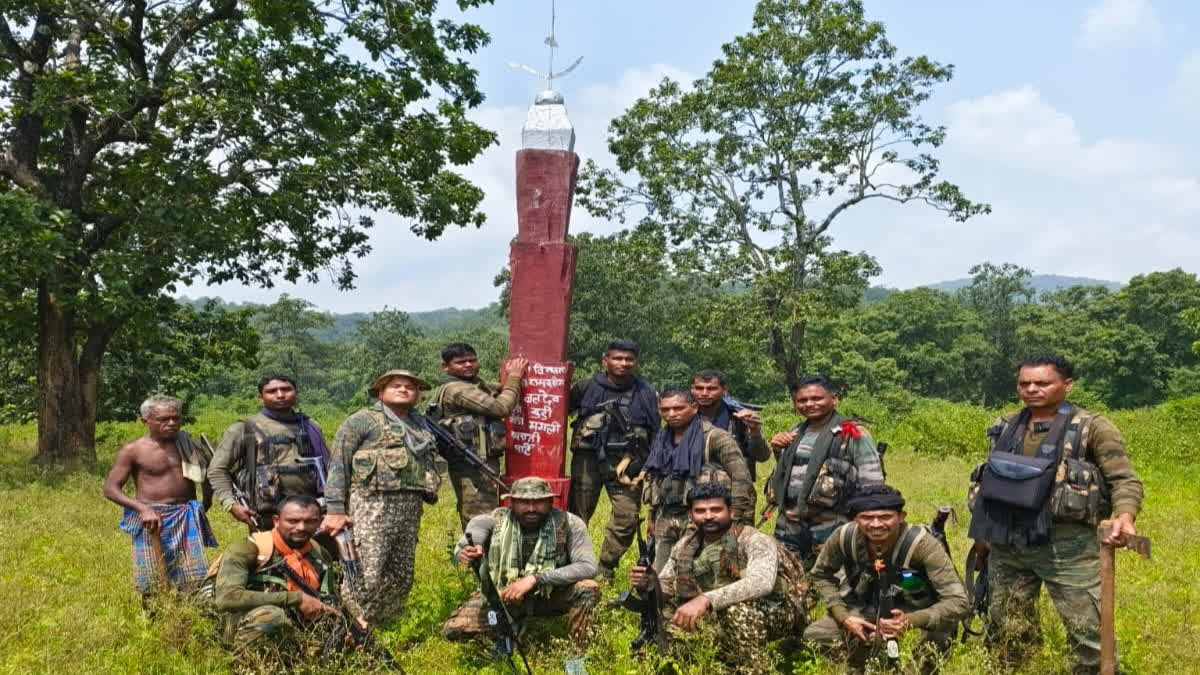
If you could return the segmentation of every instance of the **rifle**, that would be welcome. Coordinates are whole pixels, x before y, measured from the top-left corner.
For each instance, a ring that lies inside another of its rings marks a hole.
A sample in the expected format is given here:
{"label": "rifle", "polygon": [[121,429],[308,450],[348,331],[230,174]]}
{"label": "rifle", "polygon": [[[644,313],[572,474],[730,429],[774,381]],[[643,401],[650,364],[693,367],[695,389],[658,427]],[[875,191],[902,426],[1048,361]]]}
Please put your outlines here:
{"label": "rifle", "polygon": [[[248,496],[244,490],[239,486],[237,480],[231,476],[231,486],[236,504],[255,512],[255,516],[253,517],[254,525],[248,525],[251,535],[256,531],[265,531],[271,529],[270,523],[265,523],[262,517],[252,505]],[[216,454],[210,442],[204,434],[200,434],[200,439],[210,454]]]}
{"label": "rifle", "polygon": [[348,583],[356,592],[362,590],[361,572],[359,566],[359,558],[351,526],[346,524],[334,537],[340,560],[344,577]]}
{"label": "rifle", "polygon": [[355,647],[382,660],[388,669],[398,672],[404,672],[390,652],[376,643],[370,628],[364,626],[354,617],[340,600],[330,595],[323,596],[285,563],[281,567],[282,573],[302,591],[326,604],[336,607],[339,611],[338,619],[323,642],[319,655],[322,660],[326,660],[340,651],[347,634]]}
{"label": "rifle", "polygon": [[965,574],[965,586],[971,613],[963,622],[963,641],[970,635],[981,635],[983,630],[972,630],[971,625],[974,616],[979,616],[981,620],[986,621],[990,604],[990,586],[987,562],[986,556],[980,557],[974,545],[967,554]]}
{"label": "rifle", "polygon": [[418,420],[424,429],[434,436],[439,454],[449,462],[463,462],[471,466],[493,482],[502,490],[507,490],[508,486],[497,472],[463,443],[456,439],[442,426],[434,422],[426,416],[414,413],[410,416]]}
{"label": "rifle", "polygon": [[753,404],[740,401],[737,400],[728,395],[722,397],[722,402],[734,412],[739,412],[742,410],[750,410],[754,412],[761,412],[764,407],[762,404]]}
{"label": "rifle", "polygon": [[954,523],[957,523],[957,517],[952,507],[948,506],[943,506],[938,508],[935,516],[930,525],[930,530],[934,536],[942,546],[948,556],[952,556],[945,530],[946,522],[953,516]]}
{"label": "rifle", "polygon": [[666,654],[668,647],[666,633],[661,626],[663,598],[657,574],[653,567],[654,543],[653,534],[647,539],[642,536],[640,521],[636,532],[639,555],[635,565],[646,569],[650,579],[650,585],[645,589],[639,590],[635,596],[633,588],[624,591],[614,600],[610,600],[610,606],[619,606],[640,614],[640,632],[630,644],[631,651],[637,652],[648,643],[654,642],[662,654]]}
{"label": "rifle", "polygon": [[607,423],[599,429],[592,438],[594,451],[598,462],[606,463],[609,450],[629,455],[629,461],[619,463],[618,478],[635,479],[641,471],[648,452],[648,448],[643,438],[637,434],[621,407],[617,399],[611,399],[601,404],[598,410],[606,414]]}
{"label": "rifle", "polygon": [[[498,636],[496,648],[504,654],[507,661],[514,673],[519,673],[513,658],[514,651],[519,655],[528,674],[532,675],[532,670],[529,665],[524,651],[519,641],[520,624],[515,621],[492,581],[488,568],[486,553],[472,560],[471,565],[480,583],[480,589],[488,606],[487,619],[488,625],[494,628]],[[467,532],[465,536],[468,546],[475,546],[471,533]]]}
{"label": "rifle", "polygon": [[[893,578],[894,574],[889,565],[880,558],[874,561],[874,568],[877,575],[877,610],[875,620],[876,631],[879,632],[880,618],[891,618],[892,611],[895,607],[895,598],[899,590]],[[894,671],[899,671],[899,649],[897,636],[882,636],[881,632],[879,636],[884,640],[886,657],[889,668]]]}

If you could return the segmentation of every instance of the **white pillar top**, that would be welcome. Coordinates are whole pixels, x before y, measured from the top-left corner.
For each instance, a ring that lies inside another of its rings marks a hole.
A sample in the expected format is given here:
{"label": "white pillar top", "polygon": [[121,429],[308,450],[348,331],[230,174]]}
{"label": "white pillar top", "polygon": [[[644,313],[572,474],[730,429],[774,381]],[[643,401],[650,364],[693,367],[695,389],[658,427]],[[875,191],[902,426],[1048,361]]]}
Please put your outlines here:
{"label": "white pillar top", "polygon": [[533,105],[529,109],[525,123],[522,128],[522,148],[529,149],[561,150],[573,152],[575,137],[574,129],[568,117],[563,97],[559,92],[548,89],[538,94]]}

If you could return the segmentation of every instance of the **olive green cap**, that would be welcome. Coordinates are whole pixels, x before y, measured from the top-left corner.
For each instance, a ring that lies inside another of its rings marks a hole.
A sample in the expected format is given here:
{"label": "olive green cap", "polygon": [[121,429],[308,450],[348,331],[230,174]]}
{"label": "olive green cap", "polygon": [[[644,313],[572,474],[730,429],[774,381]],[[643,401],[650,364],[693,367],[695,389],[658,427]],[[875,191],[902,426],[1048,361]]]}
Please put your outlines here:
{"label": "olive green cap", "polygon": [[428,390],[432,388],[429,382],[420,377],[411,371],[404,369],[391,369],[378,377],[367,391],[373,397],[377,397],[379,391],[388,380],[398,377],[403,377],[412,380],[420,390]]}
{"label": "olive green cap", "polygon": [[510,488],[510,493],[502,496],[502,498],[533,500],[537,500],[551,498],[559,496],[557,493],[552,492],[549,482],[543,478],[535,477],[525,477],[515,481]]}

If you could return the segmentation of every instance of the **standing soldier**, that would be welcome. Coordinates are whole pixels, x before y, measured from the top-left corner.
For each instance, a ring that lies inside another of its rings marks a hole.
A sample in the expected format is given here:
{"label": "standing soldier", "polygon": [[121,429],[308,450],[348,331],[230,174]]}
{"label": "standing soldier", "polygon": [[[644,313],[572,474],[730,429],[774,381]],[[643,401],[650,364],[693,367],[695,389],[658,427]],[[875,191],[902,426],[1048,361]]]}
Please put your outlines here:
{"label": "standing soldier", "polygon": [[669,388],[660,393],[659,409],[666,426],[656,433],[645,468],[647,482],[644,494],[651,510],[651,527],[655,543],[653,568],[661,570],[669,558],[671,551],[688,525],[689,517],[685,499],[689,490],[698,483],[719,482],[732,492],[732,514],[735,521],[752,524],[754,486],[741,451],[730,434],[714,426],[698,414],[698,405],[689,390]]}
{"label": "standing soldier", "polygon": [[633,481],[646,457],[650,437],[660,426],[657,397],[650,385],[634,375],[637,366],[638,348],[633,342],[623,340],[609,343],[603,357],[604,372],[576,383],[570,388],[569,412],[577,412],[571,440],[572,454],[569,511],[590,522],[602,490],[607,491],[611,505],[611,513],[601,550],[597,578],[611,579],[621,557],[631,544],[637,530],[640,490]]}
{"label": "standing soldier", "polygon": [[[298,402],[298,391],[294,379],[288,376],[271,374],[258,381],[258,398],[262,406],[258,413],[228,427],[214,453],[209,474],[215,497],[235,519],[247,524],[253,532],[271,530],[275,505],[285,496],[321,497],[320,478],[328,468],[330,456],[321,430],[315,422],[295,409]],[[235,484],[248,503],[239,505],[235,490]]]}
{"label": "standing soldier", "polygon": [[768,483],[768,498],[779,510],[774,534],[785,546],[803,560],[806,568],[811,568],[821,545],[835,528],[848,521],[844,502],[858,486],[883,483],[882,465],[873,440],[863,426],[839,414],[836,408],[839,399],[830,381],[820,375],[804,377],[791,387],[793,408],[806,419],[789,430],[772,436],[770,443],[778,458],[776,468]]}
{"label": "standing soldier", "polygon": [[[134,585],[145,601],[163,579],[179,590],[190,591],[202,581],[207,567],[203,548],[217,546],[204,512],[206,507],[196,500],[196,483],[202,483],[209,459],[205,450],[181,429],[181,401],[172,397],[156,395],[143,402],[138,413],[148,433],[119,449],[104,485],[104,496],[125,508],[120,528],[133,537]],[[130,498],[122,488],[131,475],[135,483],[135,498]]]}
{"label": "standing soldier", "polygon": [[[987,461],[973,472],[968,501],[973,515],[968,534],[975,542],[976,555],[987,557],[992,598],[986,639],[1011,669],[1017,670],[1042,642],[1037,600],[1044,582],[1066,629],[1072,673],[1096,673],[1099,667],[1099,545],[1124,546],[1127,536],[1136,535],[1134,522],[1143,501],[1143,486],[1130,461],[1121,434],[1109,420],[1065,401],[1073,386],[1073,365],[1060,355],[1033,355],[1020,362],[1016,391],[1026,408],[998,418],[988,430],[990,452]],[[1097,523],[1113,514],[1111,536],[1102,543],[1097,539]]]}
{"label": "standing soldier", "polygon": [[[512,410],[518,401],[521,380],[529,363],[524,358],[512,359],[506,365],[507,377],[503,386],[483,381],[478,377],[479,363],[475,349],[464,342],[445,345],[441,353],[446,380],[433,392],[429,409],[430,418],[446,427],[452,436],[474,452],[498,473],[505,450],[505,426],[503,420]],[[449,461],[448,466],[450,479],[454,489],[461,526],[465,529],[472,516],[489,512],[499,506],[498,492],[494,483],[477,469],[461,461]]]}
{"label": "standing soldier", "polygon": [[336,432],[326,492],[327,513],[320,529],[331,537],[352,523],[359,553],[361,584],[358,592],[345,581],[341,592],[355,611],[373,625],[382,625],[398,617],[413,581],[413,563],[424,502],[436,503],[440,478],[434,467],[435,441],[414,409],[418,402],[420,390],[429,390],[429,383],[407,370],[389,370],[378,378],[368,390],[377,402],[348,416]]}
{"label": "standing soldier", "polygon": [[744,456],[752,481],[757,481],[756,463],[770,460],[771,452],[761,430],[761,420],[757,412],[748,408],[735,409],[727,403],[728,390],[724,375],[719,370],[707,369],[697,372],[692,380],[691,391],[699,406],[699,413],[714,426],[730,433],[736,441]]}

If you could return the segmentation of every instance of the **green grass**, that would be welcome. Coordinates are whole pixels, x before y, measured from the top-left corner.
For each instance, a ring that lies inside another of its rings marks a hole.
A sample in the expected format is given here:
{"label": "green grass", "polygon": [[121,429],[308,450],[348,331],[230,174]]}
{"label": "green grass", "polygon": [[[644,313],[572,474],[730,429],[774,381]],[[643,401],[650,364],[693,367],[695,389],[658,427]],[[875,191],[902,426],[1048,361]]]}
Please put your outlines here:
{"label": "green grass", "polygon": [[[116,528],[120,510],[99,494],[105,465],[63,472],[31,466],[35,431],[31,425],[0,426],[0,583],[4,604],[0,619],[0,673],[188,673],[229,672],[231,659],[219,646],[209,622],[195,610],[178,606],[164,608],[155,622],[146,619],[131,585],[129,539]],[[1147,562],[1131,554],[1118,554],[1117,628],[1126,672],[1137,674],[1196,672],[1193,647],[1200,642],[1200,581],[1194,576],[1200,565],[1200,471],[1193,464],[1195,402],[1111,415],[1129,439],[1132,457],[1146,485],[1147,499],[1138,530],[1154,539],[1155,559]],[[844,406],[876,419],[875,435],[893,444],[886,458],[889,480],[906,494],[910,520],[925,521],[943,503],[954,506],[963,520],[948,529],[959,562],[966,550],[965,479],[982,452],[982,429],[996,413],[965,406],[929,405],[940,413],[893,421],[868,400]],[[450,566],[448,553],[458,533],[452,493],[446,485],[438,505],[426,509],[417,556],[416,580],[405,616],[380,632],[380,638],[410,673],[503,673],[507,667],[481,648],[451,644],[439,636],[440,623],[474,588],[468,571]],[[598,673],[652,673],[657,663],[631,660],[627,646],[636,632],[636,616],[604,606],[597,610],[597,634],[587,658],[590,669]],[[544,621],[533,624],[525,642],[535,672],[559,672],[568,651],[564,622]],[[1058,673],[1065,669],[1065,638],[1054,610],[1043,597],[1042,614],[1047,644],[1025,672]],[[956,648],[944,672],[964,674],[995,670],[975,640]],[[137,423],[105,423],[98,430],[100,460],[106,464],[119,444],[142,433]],[[680,667],[692,672],[721,672],[703,641],[687,648]],[[800,653],[786,667],[787,672],[819,674],[842,672],[839,665]],[[244,536],[245,530],[221,511],[210,513],[218,538],[225,544]],[[189,429],[215,437],[238,415],[205,415]],[[783,404],[768,409],[767,431],[786,429],[793,419]],[[590,529],[598,546],[609,511],[604,499]],[[605,588],[606,600],[626,585],[621,577],[634,558],[627,553],[617,583]],[[318,418],[330,436],[339,420],[333,412]],[[965,445],[972,438],[979,439],[973,455]]]}

